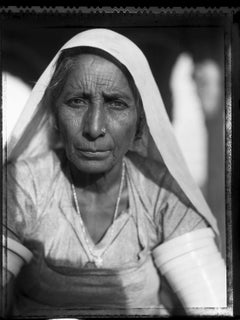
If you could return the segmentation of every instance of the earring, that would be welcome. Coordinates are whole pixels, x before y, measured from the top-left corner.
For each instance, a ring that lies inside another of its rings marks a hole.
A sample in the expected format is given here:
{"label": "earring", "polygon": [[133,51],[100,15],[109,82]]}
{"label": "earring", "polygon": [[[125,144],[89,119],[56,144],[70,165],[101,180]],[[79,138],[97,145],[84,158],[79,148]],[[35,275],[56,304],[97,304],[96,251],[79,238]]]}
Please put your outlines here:
{"label": "earring", "polygon": [[101,132],[104,136],[106,133],[106,128],[102,128],[101,131]]}
{"label": "earring", "polygon": [[56,119],[54,118],[56,117],[51,117],[50,123],[51,123],[52,128],[56,131],[58,131],[59,130]]}

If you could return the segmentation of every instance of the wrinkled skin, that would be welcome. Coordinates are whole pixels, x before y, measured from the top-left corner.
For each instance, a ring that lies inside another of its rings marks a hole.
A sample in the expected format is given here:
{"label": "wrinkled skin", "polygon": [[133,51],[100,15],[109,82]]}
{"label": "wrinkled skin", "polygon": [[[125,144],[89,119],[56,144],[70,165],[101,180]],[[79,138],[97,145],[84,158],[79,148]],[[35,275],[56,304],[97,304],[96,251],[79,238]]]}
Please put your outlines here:
{"label": "wrinkled skin", "polygon": [[[138,112],[134,97],[129,85],[128,81],[120,69],[113,63],[99,56],[90,54],[83,54],[79,56],[76,64],[68,76],[62,91],[56,102],[58,125],[68,158],[75,168],[81,172],[91,174],[108,173],[116,167],[121,167],[121,161],[131,145],[135,136],[138,116]],[[102,133],[102,129],[106,129],[106,134]]]}

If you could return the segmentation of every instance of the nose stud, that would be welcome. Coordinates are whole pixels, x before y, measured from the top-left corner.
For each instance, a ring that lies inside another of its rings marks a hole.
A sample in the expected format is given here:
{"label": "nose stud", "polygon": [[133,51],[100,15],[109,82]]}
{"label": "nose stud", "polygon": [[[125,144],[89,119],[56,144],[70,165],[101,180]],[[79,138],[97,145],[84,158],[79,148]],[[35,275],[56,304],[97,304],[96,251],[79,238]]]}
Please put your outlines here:
{"label": "nose stud", "polygon": [[104,136],[106,133],[106,128],[102,128],[101,131],[101,132]]}

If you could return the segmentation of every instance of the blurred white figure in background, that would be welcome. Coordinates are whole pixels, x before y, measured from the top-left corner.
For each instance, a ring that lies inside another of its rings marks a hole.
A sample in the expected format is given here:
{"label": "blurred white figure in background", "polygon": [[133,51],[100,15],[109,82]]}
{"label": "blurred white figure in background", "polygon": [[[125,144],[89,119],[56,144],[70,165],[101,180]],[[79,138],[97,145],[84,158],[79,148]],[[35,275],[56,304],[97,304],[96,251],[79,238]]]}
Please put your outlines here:
{"label": "blurred white figure in background", "polygon": [[188,54],[183,53],[178,58],[172,73],[170,86],[171,85],[173,100],[173,126],[175,133],[177,139],[190,170],[191,173],[199,187],[200,187],[204,193],[204,186],[207,182],[208,158],[207,149],[208,151],[208,143],[207,130],[205,124],[205,117],[200,100],[197,94],[196,86],[192,78],[192,74],[194,70],[194,64],[192,59]]}
{"label": "blurred white figure in background", "polygon": [[201,101],[202,107],[206,118],[211,119],[217,115],[220,110],[221,106],[222,93],[221,92],[221,72],[219,67],[215,61],[209,59],[205,59],[202,63],[197,63],[194,70],[194,78],[198,95]]}
{"label": "blurred white figure in background", "polygon": [[4,146],[11,133],[16,123],[18,118],[21,113],[26,102],[30,94],[31,90],[30,86],[23,82],[23,80],[7,72],[3,72],[2,77],[3,99],[3,144]]}

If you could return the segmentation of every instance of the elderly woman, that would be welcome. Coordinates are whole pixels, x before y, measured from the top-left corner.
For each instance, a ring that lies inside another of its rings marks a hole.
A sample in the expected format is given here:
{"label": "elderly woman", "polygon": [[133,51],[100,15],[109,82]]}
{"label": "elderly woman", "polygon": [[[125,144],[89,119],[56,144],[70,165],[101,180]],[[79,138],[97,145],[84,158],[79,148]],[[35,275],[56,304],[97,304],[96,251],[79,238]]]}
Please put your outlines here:
{"label": "elderly woman", "polygon": [[[189,173],[177,145],[158,90],[145,57],[137,46],[121,35],[109,30],[98,29],[83,32],[77,35],[64,46],[49,65],[35,86],[8,144],[8,159],[6,167],[7,190],[6,195],[6,215],[3,220],[4,274],[5,297],[11,298],[4,302],[13,315],[44,316],[95,314],[161,314],[165,301],[160,299],[164,278],[168,282],[187,313],[191,307],[220,307],[225,305],[225,292],[224,263],[214,241],[214,234],[219,234],[215,220]],[[14,290],[10,290],[14,281]],[[174,298],[171,304],[174,309]]]}

